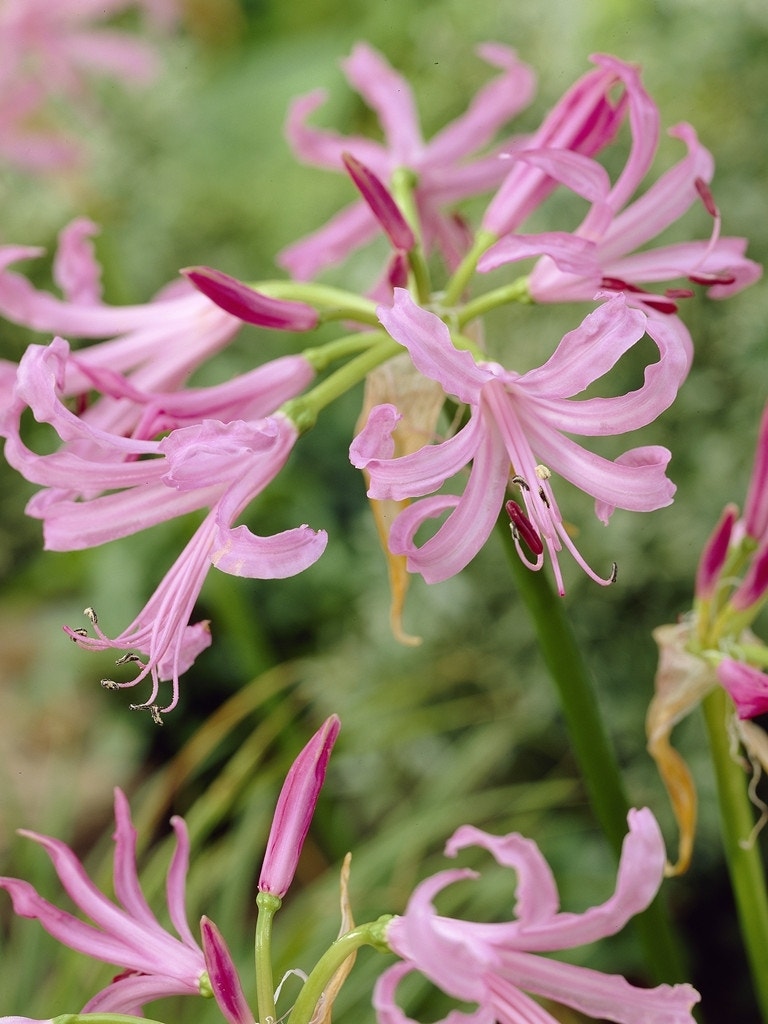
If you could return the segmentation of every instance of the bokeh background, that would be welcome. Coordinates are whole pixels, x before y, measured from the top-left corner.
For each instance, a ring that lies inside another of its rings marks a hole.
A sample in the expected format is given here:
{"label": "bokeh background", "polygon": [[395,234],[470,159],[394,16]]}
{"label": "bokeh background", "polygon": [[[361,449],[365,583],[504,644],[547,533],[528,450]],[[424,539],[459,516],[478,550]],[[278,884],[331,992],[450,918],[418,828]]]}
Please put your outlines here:
{"label": "bokeh background", "polygon": [[[101,883],[109,885],[112,787],[127,789],[142,833],[146,890],[160,907],[170,813],[187,815],[195,851],[189,894],[190,918],[208,913],[226,935],[249,982],[256,882],[277,790],[292,758],[327,713],[339,712],[343,728],[299,875],[276,924],[278,971],[310,967],[338,929],[338,870],[345,851],[353,850],[351,893],[358,921],[402,908],[415,882],[442,866],[441,844],[459,823],[525,833],[538,841],[557,873],[565,908],[579,910],[607,897],[613,885],[613,859],[591,815],[533,634],[495,539],[460,577],[434,587],[413,581],[404,624],[422,646],[402,647],[389,635],[386,569],[359,477],[345,454],[361,404],[354,392],[325,415],[254,510],[252,520],[265,533],[306,522],[331,534],[325,558],[297,579],[261,583],[211,573],[196,616],[211,619],[215,642],[185,678],[182,703],[159,730],[98,685],[111,662],[75,649],[60,624],[80,625],[84,605],[95,606],[108,633],[129,623],[195,525],[190,519],[88,552],[42,554],[39,524],[22,514],[32,488],[0,467],[0,873],[27,877],[57,901],[59,885],[42,851],[13,833],[20,825],[71,840]],[[186,0],[178,32],[159,41],[162,77],[139,91],[100,81],[91,109],[58,113],[85,142],[87,159],[80,170],[43,178],[4,166],[1,241],[53,247],[59,229],[82,213],[103,225],[97,243],[109,302],[144,302],[188,264],[210,264],[248,280],[275,276],[274,253],[324,221],[352,197],[345,179],[298,166],[283,139],[282,123],[290,97],[323,85],[330,97],[315,121],[345,131],[377,131],[373,118],[344,80],[337,63],[360,38],[369,41],[414,83],[427,137],[461,111],[488,74],[473,45],[491,39],[513,46],[539,72],[539,93],[516,127],[531,129],[599,50],[639,63],[666,127],[690,120],[717,160],[713,189],[728,234],[750,236],[750,256],[764,262],[768,253],[768,8],[759,0],[589,0],[585,3],[435,0]],[[682,309],[696,344],[696,364],[676,404],[644,437],[672,448],[676,504],[646,517],[618,511],[607,530],[594,520],[590,502],[564,489],[559,502],[579,528],[578,544],[596,568],[619,562],[619,583],[605,592],[565,563],[568,612],[587,653],[633,803],[654,808],[672,849],[677,839],[663,789],[645,749],[644,714],[652,692],[656,656],[650,630],[688,609],[698,552],[726,500],[743,501],[760,412],[768,396],[766,285],[723,304],[697,296]],[[702,814],[693,869],[664,890],[709,1022],[755,1019],[720,848],[704,732],[695,714],[676,733],[699,782]],[[76,1009],[111,976],[110,969],[61,950],[34,922],[16,921],[4,896],[0,901],[0,1013],[44,1017]],[[507,311],[488,322],[489,343],[512,365],[525,364],[580,321],[584,309]],[[197,379],[214,382],[303,343],[247,328]],[[630,929],[616,939],[572,953],[572,960],[648,982],[635,934]],[[454,909],[503,919],[512,906],[515,880],[487,867],[484,883],[457,893]],[[373,1021],[369,990],[384,961],[363,953],[337,1004],[338,1021]],[[375,276],[381,253],[373,249],[326,279],[365,287]],[[214,1021],[217,1008],[194,1000],[156,1007],[159,1019]],[[409,1010],[416,1019],[433,1020],[445,1009],[424,989],[413,988]],[[0,353],[16,360],[34,335],[3,323]],[[692,211],[671,237],[707,236],[707,217]],[[559,226],[570,211],[556,201],[539,215],[538,225]],[[679,159],[680,143],[664,139],[657,172]],[[50,263],[29,264],[36,283],[49,281]]]}

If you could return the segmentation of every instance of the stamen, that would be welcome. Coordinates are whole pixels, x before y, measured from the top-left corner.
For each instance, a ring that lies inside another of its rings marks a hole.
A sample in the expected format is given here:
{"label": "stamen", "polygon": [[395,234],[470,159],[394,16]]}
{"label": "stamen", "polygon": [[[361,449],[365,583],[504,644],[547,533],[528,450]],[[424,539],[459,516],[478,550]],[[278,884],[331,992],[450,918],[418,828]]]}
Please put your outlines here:
{"label": "stamen", "polygon": [[89,606],[84,609],[83,613],[91,622],[94,626],[98,626],[98,618],[96,613],[94,609]]}
{"label": "stamen", "polygon": [[149,711],[154,723],[158,725],[163,725],[163,722],[160,711],[156,704],[131,704],[129,706],[130,710],[139,711]]}
{"label": "stamen", "polygon": [[76,643],[75,636],[78,636],[83,638],[87,638],[88,634],[87,630],[83,627],[79,627],[74,629],[72,628],[70,638]]}
{"label": "stamen", "polygon": [[537,556],[543,553],[544,548],[541,538],[530,521],[516,501],[510,500],[505,503],[505,508],[510,518],[512,531],[524,541],[532,553]]}
{"label": "stamen", "polygon": [[512,483],[520,487],[520,489],[526,491],[530,491],[530,487],[526,480],[522,476],[514,475],[511,479]]}
{"label": "stamen", "polygon": [[144,663],[138,655],[130,653],[126,653],[118,659],[116,660],[115,665],[123,665],[129,663],[139,663],[143,665]]}
{"label": "stamen", "polygon": [[104,678],[100,681],[103,688],[111,691],[115,691],[121,688],[119,683],[113,680],[106,678]]}

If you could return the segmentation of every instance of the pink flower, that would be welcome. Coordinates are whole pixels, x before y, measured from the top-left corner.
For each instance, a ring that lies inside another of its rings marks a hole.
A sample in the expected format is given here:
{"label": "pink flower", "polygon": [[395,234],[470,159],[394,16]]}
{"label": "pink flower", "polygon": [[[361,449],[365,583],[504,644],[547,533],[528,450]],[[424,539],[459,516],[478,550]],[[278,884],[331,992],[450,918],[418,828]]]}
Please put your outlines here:
{"label": "pink flower", "polygon": [[[674,399],[690,365],[690,340],[682,324],[674,317],[654,317],[629,306],[622,295],[613,296],[589,315],[580,327],[566,335],[547,363],[522,375],[490,362],[476,362],[469,352],[456,350],[447,327],[436,315],[417,306],[405,290],[396,290],[392,308],[379,307],[379,318],[392,337],[407,348],[415,367],[469,407],[470,420],[454,437],[399,458],[392,458],[391,432],[400,414],[391,404],[376,407],[350,449],[352,463],[370,474],[369,496],[376,499],[421,499],[410,504],[397,518],[388,537],[392,553],[406,555],[409,571],[421,573],[427,582],[439,582],[460,571],[484,545],[502,507],[510,478],[520,490],[521,512],[540,542],[531,563],[518,543],[518,551],[533,569],[541,568],[544,548],[552,561],[558,588],[564,590],[556,553],[565,545],[592,579],[608,584],[588,567],[566,531],[554,495],[553,474],[559,474],[596,499],[596,515],[606,523],[615,507],[646,512],[670,504],[675,488],[664,473],[671,453],[657,446],[632,449],[612,462],[582,448],[568,435],[603,436],[621,434],[652,422]],[[604,374],[646,334],[658,346],[659,360],[646,367],[643,387],[620,397],[571,400]],[[463,495],[431,494],[471,462],[471,470]],[[418,548],[413,539],[424,521],[449,513],[435,534]]]}
{"label": "pink flower", "polygon": [[45,930],[61,943],[94,958],[121,967],[124,971],[87,1003],[82,1012],[141,1014],[144,1004],[169,995],[199,995],[206,967],[203,951],[193,937],[188,924],[185,903],[185,886],[189,856],[189,839],[184,821],[177,816],[170,820],[177,838],[167,877],[167,908],[176,936],[162,927],[149,907],[139,884],[136,865],[136,836],[125,795],[117,788],[115,794],[114,875],[115,904],[97,889],[70,847],[55,839],[24,830],[19,833],[39,843],[49,855],[67,895],[90,922],[84,921],[46,901],[27,881],[0,877],[0,886],[10,894],[16,915],[38,920]]}
{"label": "pink flower", "polygon": [[334,715],[327,719],[294,761],[284,782],[275,811],[258,886],[260,891],[270,893],[282,899],[292,882],[325,776],[331,752],[340,729],[340,720]]}
{"label": "pink flower", "polygon": [[[70,397],[90,392],[94,384],[89,372],[105,371],[127,375],[134,386],[142,391],[169,391],[178,389],[198,366],[230,342],[243,323],[220,308],[186,282],[178,280],[150,303],[119,307],[106,305],[101,299],[100,268],[94,258],[91,236],[99,230],[91,221],[81,217],[62,230],[53,266],[54,281],[63,293],[63,299],[35,287],[23,276],[9,269],[12,263],[41,255],[42,250],[32,247],[0,246],[0,316],[50,337],[54,333],[68,338],[109,339],[79,350],[76,360],[69,361],[61,390]],[[122,433],[133,427],[121,421],[114,426]]]}
{"label": "pink flower", "polygon": [[[394,171],[406,168],[416,176],[415,196],[426,250],[438,249],[450,267],[455,265],[466,247],[465,231],[444,211],[445,206],[495,187],[508,172],[508,166],[495,155],[472,157],[490,142],[496,132],[528,103],[533,91],[533,74],[509,49],[497,44],[485,44],[479,48],[480,57],[503,72],[476,95],[466,112],[427,143],[423,141],[410,85],[371,47],[359,42],[343,65],[348,81],[377,115],[384,134],[384,145],[362,137],[345,137],[306,125],[306,119],[324,100],[321,90],[295,100],[288,115],[286,134],[298,157],[308,164],[343,172],[342,154],[347,151],[387,186]],[[278,260],[295,277],[303,280],[344,259],[376,236],[379,224],[364,201],[360,201],[340,212],[322,229],[283,250]]]}
{"label": "pink flower", "polygon": [[554,1024],[554,1018],[525,993],[531,992],[593,1017],[622,1024],[694,1024],[691,1008],[700,998],[691,985],[662,985],[649,990],[639,989],[620,977],[535,955],[585,944],[617,933],[629,919],[646,908],[661,885],[665,866],[664,844],[657,823],[648,808],[629,811],[629,833],[625,839],[614,894],[605,903],[580,913],[562,913],[554,877],[535,843],[517,834],[497,837],[463,825],[448,842],[445,853],[450,857],[470,845],[488,850],[500,865],[514,869],[517,875],[515,921],[487,924],[463,921],[438,915],[433,904],[434,897],[451,883],[477,876],[472,870],[446,870],[419,884],[402,917],[393,919],[387,929],[387,942],[403,962],[389,969],[376,984],[374,1003],[380,1024],[413,1024],[396,1003],[396,990],[403,977],[417,970],[451,997],[478,1005],[474,1011],[453,1010],[444,1020],[453,1024]]}
{"label": "pink flower", "polygon": [[[45,487],[31,499],[26,512],[43,520],[47,549],[70,550],[98,545],[198,509],[209,508],[208,514],[136,620],[113,640],[102,632],[94,614],[90,615],[96,634],[91,638],[82,630],[66,630],[79,645],[94,650],[112,648],[137,650],[147,661],[131,653],[121,660],[140,663],[139,675],[127,682],[103,681],[108,688],[132,686],[148,675],[152,677],[152,693],[140,707],[151,708],[155,717],[160,681],[172,680],[173,693],[163,710],[170,711],[178,701],[179,677],[211,641],[207,623],[187,624],[210,566],[234,575],[277,579],[303,571],[321,556],[328,538],[324,532],[315,533],[306,525],[264,539],[233,523],[282,468],[299,434],[294,424],[280,413],[269,414],[276,404],[297,393],[314,374],[303,357],[286,357],[288,364],[267,364],[223,385],[167,395],[141,395],[114,374],[110,378],[113,386],[145,404],[142,416],[132,411],[139,437],[122,437],[73,414],[61,400],[59,383],[66,378],[69,353],[68,344],[59,338],[46,348],[31,345],[20,362],[13,401],[1,420],[8,461],[30,480]],[[22,413],[28,406],[38,421],[51,424],[65,444],[58,452],[39,456],[25,445],[20,434]],[[161,430],[171,430],[162,440],[150,439]]]}
{"label": "pink flower", "polygon": [[[599,66],[581,78],[568,90],[527,142],[512,153],[513,164],[487,209],[482,222],[482,230],[500,238],[515,230],[543,201],[562,179],[579,194],[591,198],[604,180],[604,171],[588,159],[613,141],[628,107],[635,149],[633,162],[642,162],[644,150],[658,131],[658,111],[643,88],[636,68],[610,56],[598,55],[591,59]],[[615,102],[610,95],[619,83],[623,90]],[[625,192],[625,171],[616,187]]]}
{"label": "pink flower", "polygon": [[[658,143],[658,126],[647,118],[633,129],[644,132],[642,140],[636,140],[626,166],[612,188],[606,179],[600,185],[600,165],[593,164],[593,179],[598,187],[588,195],[583,186],[585,167],[559,166],[559,179],[593,202],[583,223],[572,233],[557,232],[534,235],[508,235],[495,244],[479,260],[478,269],[485,272],[506,263],[538,255],[542,256],[529,276],[529,293],[536,302],[592,301],[599,290],[624,290],[631,300],[665,312],[675,312],[675,299],[693,293],[672,288],[663,296],[644,291],[644,284],[683,278],[706,285],[712,298],[724,298],[756,281],[762,272],[758,264],[744,257],[746,238],[719,238],[719,216],[707,187],[713,172],[712,156],[699,142],[692,127],[684,123],[669,131],[685,143],[689,153],[639,198],[627,204],[647,174]],[[714,220],[713,235],[708,241],[691,241],[637,251],[669,227],[701,198]]]}

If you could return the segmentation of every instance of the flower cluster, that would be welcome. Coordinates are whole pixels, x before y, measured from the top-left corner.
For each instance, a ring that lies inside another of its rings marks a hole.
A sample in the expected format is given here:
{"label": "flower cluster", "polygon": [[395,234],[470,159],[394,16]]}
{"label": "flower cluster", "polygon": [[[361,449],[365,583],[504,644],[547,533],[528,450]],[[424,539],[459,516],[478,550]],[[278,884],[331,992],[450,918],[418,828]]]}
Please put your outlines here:
{"label": "flower cluster", "polygon": [[[571,948],[616,933],[654,898],[664,873],[664,846],[658,826],[649,809],[631,811],[615,892],[606,902],[580,914],[560,912],[556,883],[536,844],[520,835],[493,836],[468,825],[460,828],[446,844],[449,857],[472,845],[488,850],[500,865],[517,871],[516,920],[506,923],[467,922],[438,915],[431,901],[447,885],[475,876],[470,870],[447,870],[419,884],[403,914],[354,928],[334,945],[367,943],[397,954],[401,961],[381,974],[373,997],[380,1024],[405,1024],[409,1020],[395,1001],[399,983],[410,971],[421,971],[449,996],[479,1004],[476,1012],[455,1019],[521,1024],[532,1019],[547,1024],[554,1020],[525,993],[532,992],[618,1024],[690,1024],[698,993],[688,984],[640,989],[620,978],[540,957],[539,953]],[[185,886],[189,860],[189,838],[184,820],[172,818],[177,843],[167,875],[167,908],[176,936],[161,926],[145,899],[137,874],[135,832],[125,795],[115,790],[114,903],[95,887],[72,850],[59,840],[23,831],[46,850],[68,895],[92,923],[88,923],[46,901],[29,883],[13,878],[0,878],[19,916],[35,919],[60,942],[93,958],[121,966],[123,971],[84,1005],[82,1015],[112,1013],[141,1017],[147,1003],[172,995],[213,996],[227,1024],[253,1024],[255,1019],[223,936],[209,918],[201,917],[199,945],[188,926]],[[279,797],[259,882],[260,900],[266,895],[275,911],[292,881],[340,725],[332,715],[309,741],[292,766]],[[330,979],[323,958],[305,982],[314,1019],[314,993],[319,971],[320,999],[330,999]],[[0,1024],[12,1024],[28,1018],[2,1017]],[[301,995],[291,1019],[304,1007]],[[271,977],[271,964],[260,977]]]}
{"label": "flower cluster", "polygon": [[[177,839],[167,876],[167,910],[176,935],[163,928],[147,903],[138,878],[136,860],[136,834],[125,795],[116,788],[113,881],[117,904],[98,890],[71,849],[59,840],[26,831],[20,832],[43,847],[49,855],[66,893],[92,923],[88,923],[46,901],[27,881],[0,877],[0,887],[10,894],[16,915],[37,920],[58,941],[91,957],[123,968],[122,972],[86,1003],[81,1013],[116,1013],[142,1017],[146,1003],[172,995],[213,996],[228,1024],[255,1024],[226,944],[214,923],[204,916],[200,922],[201,944],[195,940],[188,922],[185,893],[190,847],[186,823],[177,815],[170,820]],[[330,754],[341,727],[337,716],[330,716],[295,759],[280,795],[262,867],[261,890],[265,878],[278,880],[282,895],[290,886],[324,778]],[[20,1018],[0,1018],[5,1023]]]}
{"label": "flower cluster", "polygon": [[87,110],[92,98],[87,79],[95,75],[115,77],[129,82],[144,83],[157,72],[157,56],[148,44],[126,32],[103,25],[104,19],[139,5],[156,27],[167,27],[178,17],[178,0],[59,0],[54,4],[41,0],[4,0],[0,10],[0,151],[3,159],[28,171],[48,171],[71,165],[79,156],[79,145],[57,125],[62,104]]}
{"label": "flower cluster", "polygon": [[[210,565],[235,575],[275,579],[303,571],[320,557],[328,538],[307,525],[262,538],[234,522],[282,469],[295,443],[326,405],[401,352],[410,360],[409,382],[388,386],[382,399],[372,402],[349,451],[353,463],[365,473],[371,500],[396,503],[383,531],[388,555],[433,584],[461,571],[483,546],[499,514],[506,508],[519,555],[534,570],[550,562],[560,594],[566,589],[557,555],[566,548],[591,578],[604,585],[615,580],[615,566],[598,574],[575,546],[556,499],[560,477],[594,498],[597,517],[606,523],[616,508],[649,512],[671,502],[675,488],[665,473],[671,452],[655,444],[630,448],[611,461],[573,439],[622,435],[652,423],[674,400],[691,364],[692,342],[676,308],[695,281],[719,299],[754,281],[761,269],[744,256],[745,240],[720,236],[720,215],[709,188],[714,163],[688,124],[673,129],[688,153],[639,198],[633,196],[650,167],[659,142],[659,115],[635,67],[606,55],[562,97],[533,134],[494,141],[499,130],[531,100],[533,73],[505,46],[485,45],[479,55],[499,70],[458,119],[424,143],[410,87],[382,56],[361,43],[343,66],[349,80],[379,117],[385,141],[339,136],[306,123],[320,95],[297,99],[288,116],[288,137],[301,160],[347,173],[360,199],[315,234],[296,243],[278,257],[294,279],[249,285],[217,270],[197,266],[147,304],[115,308],[103,302],[90,239],[96,226],[79,219],[63,231],[53,270],[60,297],[37,289],[12,266],[40,252],[20,245],[0,248],[0,315],[55,339],[29,348],[17,369],[4,365],[0,380],[5,399],[0,425],[9,462],[40,489],[27,511],[42,520],[46,547],[59,551],[98,545],[192,511],[205,510],[205,518],[140,614],[116,636],[108,637],[89,608],[93,630],[67,628],[72,639],[87,649],[117,648],[139,673],[130,681],[102,680],[112,690],[151,679],[150,695],[134,707],[149,708],[157,721],[179,701],[179,677],[211,640],[207,622],[190,624],[198,594]],[[526,373],[489,356],[471,338],[481,314],[507,302],[589,302],[583,321],[557,343],[542,340]],[[323,321],[353,329],[325,345],[264,363],[217,387],[190,388],[189,375],[230,341],[242,321],[285,332],[310,332]],[[393,251],[376,293],[381,303],[307,279],[349,256],[379,232],[387,238]],[[565,188],[590,204],[587,215],[576,229],[527,235],[519,229],[556,188]],[[638,390],[608,398],[583,395],[645,337],[658,351]],[[698,200],[713,219],[710,238],[637,252]],[[535,260],[529,273],[471,299],[470,280],[525,258]],[[63,445],[52,454],[38,455],[24,435],[25,410],[53,428]],[[597,158],[627,121],[631,138],[625,163],[613,182]],[[456,202],[492,193],[476,236],[457,215]],[[440,398],[425,423],[408,395],[426,390]],[[439,431],[440,405],[458,413],[458,432]],[[462,494],[442,491],[470,467]],[[319,382],[315,376],[341,357],[347,362]],[[395,436],[422,437],[402,453]],[[422,529],[432,519],[441,520],[426,541]],[[646,289],[665,280],[673,284],[660,294]],[[447,279],[433,285],[434,263]]]}

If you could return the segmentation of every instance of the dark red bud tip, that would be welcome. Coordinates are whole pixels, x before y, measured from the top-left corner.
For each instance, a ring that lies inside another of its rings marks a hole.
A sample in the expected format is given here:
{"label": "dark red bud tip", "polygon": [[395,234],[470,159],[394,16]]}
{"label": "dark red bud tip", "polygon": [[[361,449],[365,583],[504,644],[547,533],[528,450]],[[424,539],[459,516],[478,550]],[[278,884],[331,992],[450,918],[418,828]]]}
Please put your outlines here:
{"label": "dark red bud tip", "polygon": [[346,151],[342,156],[342,160],[348,173],[396,250],[409,251],[415,246],[414,234],[390,192],[373,171]]}
{"label": "dark red bud tip", "polygon": [[697,192],[702,200],[704,206],[708,213],[714,218],[719,218],[719,211],[715,202],[711,191],[707,183],[702,178],[696,178],[694,184]]}
{"label": "dark red bud tip", "polygon": [[511,521],[513,529],[526,544],[532,553],[537,556],[543,553],[544,548],[541,538],[520,506],[514,500],[508,500],[504,506]]}

